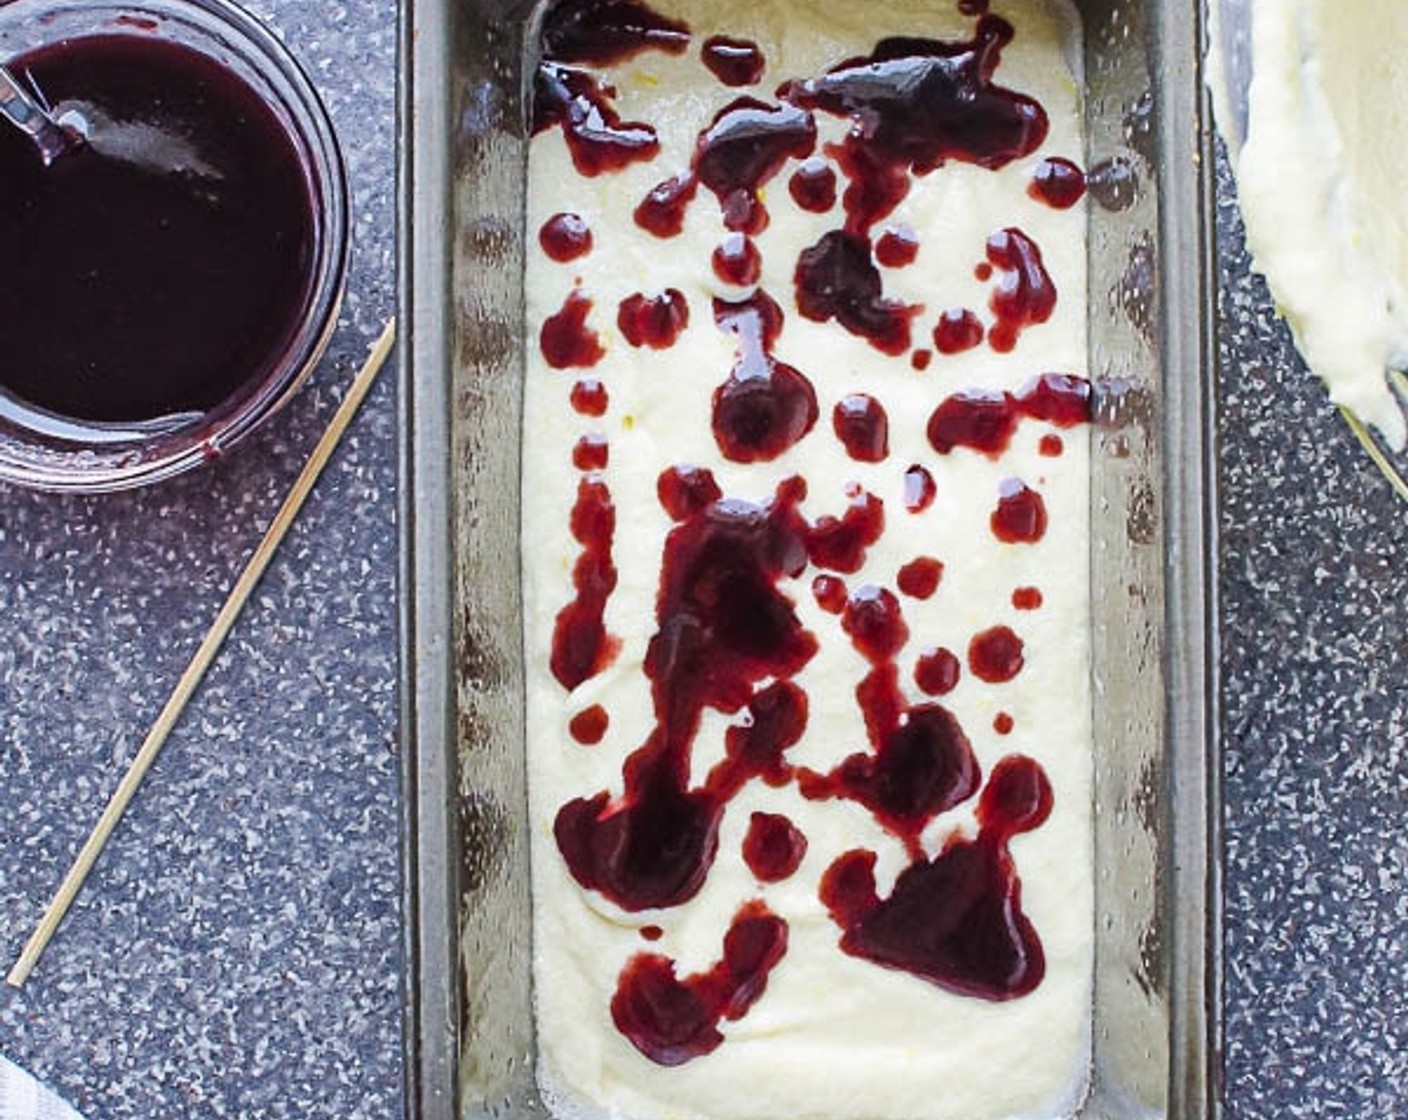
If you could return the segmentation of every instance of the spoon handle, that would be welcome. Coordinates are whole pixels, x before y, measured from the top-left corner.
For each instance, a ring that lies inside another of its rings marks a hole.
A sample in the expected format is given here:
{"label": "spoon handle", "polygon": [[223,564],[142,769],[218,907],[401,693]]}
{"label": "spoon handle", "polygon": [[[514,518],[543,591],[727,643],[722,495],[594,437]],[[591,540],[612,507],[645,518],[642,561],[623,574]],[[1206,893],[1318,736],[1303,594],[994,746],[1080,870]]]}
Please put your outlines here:
{"label": "spoon handle", "polygon": [[0,65],[0,113],[33,140],[46,166],[50,164],[71,145],[65,130],[54,121],[35,97],[6,67]]}

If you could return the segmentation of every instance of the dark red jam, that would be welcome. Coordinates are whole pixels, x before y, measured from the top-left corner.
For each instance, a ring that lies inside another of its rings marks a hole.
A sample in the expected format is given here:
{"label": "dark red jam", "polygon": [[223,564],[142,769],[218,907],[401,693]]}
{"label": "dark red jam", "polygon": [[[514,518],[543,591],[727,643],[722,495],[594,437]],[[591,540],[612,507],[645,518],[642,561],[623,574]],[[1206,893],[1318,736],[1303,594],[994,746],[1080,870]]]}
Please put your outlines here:
{"label": "dark red jam", "polygon": [[740,1019],[765,990],[770,971],[786,953],[788,926],[760,901],[752,901],[737,911],[723,940],[723,958],[708,971],[679,979],[674,960],[654,953],[640,953],[627,962],[610,1005],[615,1026],[647,1058],[663,1066],[676,1066],[714,1051],[724,1040],[718,1028],[723,1021]]}
{"label": "dark red jam", "polygon": [[608,395],[604,385],[599,380],[588,378],[577,381],[571,390],[570,402],[575,412],[585,416],[600,417],[606,413],[609,403]]}
{"label": "dark red jam", "polygon": [[1033,587],[1021,587],[1014,590],[1011,597],[1012,606],[1018,610],[1029,611],[1039,609],[1043,603],[1043,595],[1039,588]]}
{"label": "dark red jam", "polygon": [[573,449],[573,465],[580,471],[601,471],[607,466],[609,459],[609,445],[604,435],[600,433],[588,433],[579,438]]}
{"label": "dark red jam", "polygon": [[970,670],[977,678],[989,683],[1003,683],[1011,680],[1017,676],[1024,664],[1024,645],[1020,637],[1007,627],[1000,625],[981,632],[973,637],[968,648],[968,662]]}
{"label": "dark red jam", "polygon": [[547,220],[539,231],[539,242],[545,253],[552,260],[565,263],[589,254],[593,245],[592,233],[585,220],[578,215],[570,213],[559,213]]}
{"label": "dark red jam", "polygon": [[814,427],[819,409],[811,382],[799,370],[776,359],[771,352],[782,324],[782,309],[761,290],[748,299],[733,303],[715,301],[715,319],[721,329],[736,336],[739,355],[727,382],[714,392],[712,430],[723,456],[735,462],[771,461],[793,446]]}
{"label": "dark red jam", "polygon": [[835,171],[824,159],[812,158],[807,160],[794,172],[789,181],[789,192],[795,203],[803,210],[816,213],[826,213],[834,207],[837,197],[837,179]]}
{"label": "dark red jam", "polygon": [[585,323],[593,307],[592,301],[575,288],[567,297],[561,310],[545,320],[540,332],[540,347],[545,361],[554,368],[593,367],[605,353],[595,332]]}
{"label": "dark red jam", "polygon": [[639,933],[642,939],[649,941],[659,941],[664,935],[664,931],[662,927],[652,924],[643,926],[639,929]]}
{"label": "dark red jam", "polygon": [[765,68],[765,58],[757,44],[751,41],[720,36],[713,36],[706,40],[702,48],[701,56],[705,65],[723,85],[734,87],[754,85],[760,81]]}
{"label": "dark red jam", "polygon": [[648,347],[652,349],[663,349],[672,346],[689,322],[689,308],[683,293],[671,287],[658,295],[651,297],[638,293],[628,297],[619,305],[617,323],[623,337],[634,347]]}
{"label": "dark red jam", "polygon": [[811,154],[816,145],[816,126],[811,114],[789,105],[770,106],[751,98],[742,98],[721,110],[709,128],[699,138],[693,165],[695,177],[718,197],[727,229],[757,234],[767,225],[767,216],[759,197],[760,189],[779,172],[788,158],[803,158]]}
{"label": "dark red jam", "polygon": [[813,596],[820,608],[828,613],[839,615],[844,609],[849,595],[845,582],[836,576],[822,574],[815,577],[812,583]]}
{"label": "dark red jam", "polygon": [[556,617],[550,666],[554,676],[564,688],[571,690],[597,674],[613,660],[619,649],[619,640],[607,633],[603,619],[607,601],[617,583],[617,573],[611,554],[615,528],[615,509],[608,489],[598,476],[588,475],[579,481],[577,498],[571,514],[571,532],[583,549],[573,569],[574,600],[560,611]]}
{"label": "dark red jam", "polygon": [[831,231],[800,255],[795,272],[795,281],[798,309],[803,316],[816,322],[825,322],[833,318],[851,333],[864,338],[884,353],[895,355],[904,353],[910,346],[910,321],[921,309],[884,297],[880,273],[873,261],[869,244],[864,237],[843,231]]}
{"label": "dark red jam", "polygon": [[901,592],[909,597],[923,600],[932,597],[937,590],[942,578],[944,567],[940,561],[931,557],[920,557],[904,565],[898,572],[896,585]]}
{"label": "dark red jam", "polygon": [[[617,796],[606,791],[562,805],[553,827],[558,846],[576,882],[631,911],[679,905],[699,891],[717,852],[719,822],[729,799],[751,778],[786,782],[788,770],[782,755],[799,740],[806,726],[807,698],[789,679],[813,658],[818,644],[796,617],[793,602],[777,586],[783,577],[797,577],[806,566],[805,524],[796,509],[803,488],[785,482],[768,506],[727,498],[687,511],[666,539],[657,602],[657,631],[648,644],[644,667],[651,686],[656,727],[624,764],[624,790]],[[704,710],[711,708],[729,714],[747,710],[747,721],[730,727],[725,737],[725,756],[698,787],[690,787],[690,759]]]}
{"label": "dark red jam", "polygon": [[560,0],[550,10],[543,22],[541,40],[544,56],[556,62],[604,66],[623,61],[646,49],[656,49],[677,55],[687,50],[691,32],[687,24],[667,18],[635,0]]}
{"label": "dark red jam", "polygon": [[981,322],[972,311],[965,309],[952,309],[943,313],[933,333],[934,348],[941,354],[951,355],[975,348],[982,342],[985,332]]}
{"label": "dark red jam", "polygon": [[1000,712],[993,718],[993,728],[996,733],[1004,736],[1010,734],[1016,724],[1013,718],[1008,712]]}
{"label": "dark red jam", "polygon": [[623,122],[614,107],[612,94],[597,79],[587,73],[544,61],[538,67],[534,77],[533,132],[538,134],[554,127],[562,128],[574,166],[580,174],[590,177],[620,169],[633,163],[651,160],[659,153],[659,143],[655,128],[645,123]]}
{"label": "dark red jam", "polygon": [[878,263],[887,267],[899,268],[913,263],[917,256],[919,245],[917,237],[913,230],[906,227],[888,228],[875,243],[875,256]]}
{"label": "dark red jam", "polygon": [[595,745],[601,742],[609,727],[609,716],[605,708],[597,703],[576,714],[569,723],[569,731],[575,741],[584,745]]}
{"label": "dark red jam", "polygon": [[833,409],[833,426],[835,433],[853,460],[877,464],[888,456],[888,417],[880,402],[866,394],[852,394],[842,399]]}
{"label": "dark red jam", "polygon": [[722,493],[710,470],[686,465],[678,465],[662,472],[657,481],[657,496],[662,508],[673,521],[681,521],[702,511],[707,507],[721,499]]}
{"label": "dark red jam", "polygon": [[1028,327],[1046,322],[1055,308],[1058,293],[1045,268],[1038,246],[1020,230],[1008,228],[991,235],[986,243],[989,263],[1001,271],[1001,278],[990,299],[990,306],[997,319],[989,331],[989,343],[995,351],[1008,352],[1014,349],[1022,331]]}
{"label": "dark red jam", "polygon": [[1035,543],[1045,535],[1048,521],[1045,504],[1040,494],[1018,479],[1005,479],[1000,485],[999,503],[990,518],[990,527],[996,538],[1007,543]]}
{"label": "dark red jam", "polygon": [[910,360],[912,368],[919,372],[921,372],[928,369],[932,361],[933,353],[927,349],[917,349],[911,352]]}
{"label": "dark red jam", "polygon": [[315,204],[298,150],[276,112],[229,68],[193,49],[143,33],[116,33],[69,40],[5,59],[13,72],[30,81],[61,116],[70,110],[90,121],[90,142],[68,150],[46,169],[31,142],[13,127],[0,127],[0,238],[4,263],[0,271],[0,385],[24,405],[79,421],[136,422],[203,414],[268,376],[290,345],[313,295]]}
{"label": "dark red jam", "polygon": [[952,992],[998,1002],[1030,993],[1044,977],[1045,961],[1040,939],[1020,905],[1020,884],[1006,844],[1013,835],[1039,827],[1049,814],[1053,799],[1048,779],[1037,762],[1016,754],[998,761],[981,795],[978,808],[979,834],[972,841],[955,834],[935,858],[918,858],[899,874],[888,898],[879,897],[875,876],[876,853],[855,849],[836,860],[823,877],[820,895],[843,932],[840,947],[849,954],[918,976]]}
{"label": "dark red jam", "polygon": [[693,176],[686,173],[666,180],[656,185],[635,209],[633,215],[636,224],[655,236],[663,239],[676,236],[682,231],[687,209],[697,191],[697,184]]}
{"label": "dark red jam", "polygon": [[995,457],[1005,451],[1020,419],[1027,418],[1046,422],[1066,429],[1091,419],[1090,383],[1086,380],[1072,375],[1049,373],[1035,378],[1016,394],[987,390],[966,390],[949,397],[936,408],[928,423],[927,434],[931,444],[940,454],[947,454],[956,447],[967,447]]}
{"label": "dark red jam", "polygon": [[744,860],[757,879],[763,882],[777,882],[789,877],[796,871],[805,855],[808,846],[806,838],[785,815],[755,812],[751,815],[749,828],[743,843]]}
{"label": "dark red jam", "polygon": [[755,285],[761,275],[762,257],[753,240],[745,234],[733,232],[726,235],[712,255],[711,262],[714,273],[722,282],[741,287]]}
{"label": "dark red jam", "polygon": [[1049,433],[1042,436],[1038,445],[1039,454],[1044,457],[1057,458],[1063,453],[1064,443],[1061,437],[1054,433]]}
{"label": "dark red jam", "polygon": [[995,169],[1033,152],[1047,135],[1047,116],[1037,101],[991,82],[1002,50],[1014,37],[1011,25],[994,15],[981,17],[971,41],[948,42],[916,37],[882,39],[870,56],[844,62],[818,78],[787,83],[778,94],[794,104],[850,118],[854,123],[843,144],[841,159],[850,181],[844,200],[848,213],[848,228],[861,234],[892,211],[908,190],[908,171],[924,174],[953,159]]}
{"label": "dark red jam", "polygon": [[945,648],[932,648],[924,651],[919,657],[914,670],[915,684],[928,695],[945,695],[955,688],[961,676],[961,664],[957,656]]}
{"label": "dark red jam", "polygon": [[1084,196],[1086,189],[1086,177],[1079,167],[1069,160],[1058,157],[1044,159],[1035,169],[1028,191],[1030,196],[1056,209],[1062,210],[1072,208]]}
{"label": "dark red jam", "polygon": [[841,518],[826,515],[818,518],[806,535],[806,549],[811,562],[817,567],[846,574],[857,572],[864,563],[866,549],[880,539],[884,526],[883,502],[875,496],[854,486],[850,491],[851,501]]}
{"label": "dark red jam", "polygon": [[912,513],[922,512],[931,506],[937,494],[937,487],[931,474],[925,467],[915,464],[906,470],[903,483],[903,499],[906,509]]}

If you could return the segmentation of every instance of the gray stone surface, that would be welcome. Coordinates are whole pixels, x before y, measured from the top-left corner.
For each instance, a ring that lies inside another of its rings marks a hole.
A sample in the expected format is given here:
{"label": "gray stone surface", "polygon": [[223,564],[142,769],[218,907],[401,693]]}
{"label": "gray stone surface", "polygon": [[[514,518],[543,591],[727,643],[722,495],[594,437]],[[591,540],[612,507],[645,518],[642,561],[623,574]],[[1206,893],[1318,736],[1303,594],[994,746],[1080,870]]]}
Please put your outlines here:
{"label": "gray stone surface", "polygon": [[1259,278],[1251,277],[1225,163],[1219,167],[1219,231],[1221,266],[1221,564],[1227,853],[1225,951],[1228,1115],[1239,1118],[1390,1118],[1408,1116],[1408,890],[1408,839],[1401,824],[1408,791],[1408,665],[1408,508],[1389,490],[1299,360]]}
{"label": "gray stone surface", "polygon": [[[0,987],[0,1050],[53,1084],[92,1120],[168,1117],[392,1118],[401,1113],[396,715],[395,374],[388,370],[366,405],[30,984],[20,993]],[[0,962],[10,963],[306,456],[366,348],[394,307],[395,0],[267,1],[255,5],[304,61],[329,103],[346,150],[354,198],[353,272],[341,321],[328,358],[289,408],[224,462],[148,491],[86,500],[0,489]]]}

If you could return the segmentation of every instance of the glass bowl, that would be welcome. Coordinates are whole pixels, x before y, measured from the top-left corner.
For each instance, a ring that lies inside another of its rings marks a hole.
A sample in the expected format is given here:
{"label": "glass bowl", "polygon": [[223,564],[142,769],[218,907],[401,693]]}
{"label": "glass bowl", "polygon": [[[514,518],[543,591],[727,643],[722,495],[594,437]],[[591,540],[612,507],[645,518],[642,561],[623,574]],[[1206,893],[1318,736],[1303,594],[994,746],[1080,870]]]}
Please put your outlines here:
{"label": "glass bowl", "polygon": [[74,418],[38,408],[0,387],[0,481],[51,491],[100,492],[127,488],[164,479],[220,457],[284,404],[318,363],[336,324],[345,282],[348,252],[349,206],[344,162],[327,112],[307,76],[284,46],[256,19],[227,0],[10,0],[0,3],[0,61],[89,38],[144,37],[198,52],[256,95],[270,108],[300,168],[308,205],[309,232],[300,261],[299,307],[287,309],[274,345],[252,365],[239,385],[214,406],[136,422]]}

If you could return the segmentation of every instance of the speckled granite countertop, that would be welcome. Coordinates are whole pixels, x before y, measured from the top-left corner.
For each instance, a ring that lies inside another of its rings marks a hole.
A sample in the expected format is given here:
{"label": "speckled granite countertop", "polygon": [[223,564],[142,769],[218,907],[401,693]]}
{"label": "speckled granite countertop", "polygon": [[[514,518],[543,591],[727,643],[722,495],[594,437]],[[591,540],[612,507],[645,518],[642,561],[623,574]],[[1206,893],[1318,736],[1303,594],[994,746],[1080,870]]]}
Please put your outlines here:
{"label": "speckled granite countertop", "polygon": [[[0,990],[0,1049],[51,1082],[94,1120],[173,1117],[395,1118],[401,1114],[396,713],[395,401],[390,376],[374,393],[29,987]],[[1222,265],[1221,570],[1227,818],[1226,1028],[1228,1116],[1385,1118],[1408,1114],[1408,891],[1408,842],[1398,823],[1407,791],[1408,513],[1381,482],[1297,362],[1259,281],[1250,278],[1224,168],[1217,213]],[[0,950],[10,961],[292,478],[366,346],[394,305],[394,0],[265,0],[255,6],[302,56],[328,100],[347,150],[355,196],[354,266],[348,302],[328,361],[286,413],[225,463],[148,492],[83,501],[0,490]]]}

